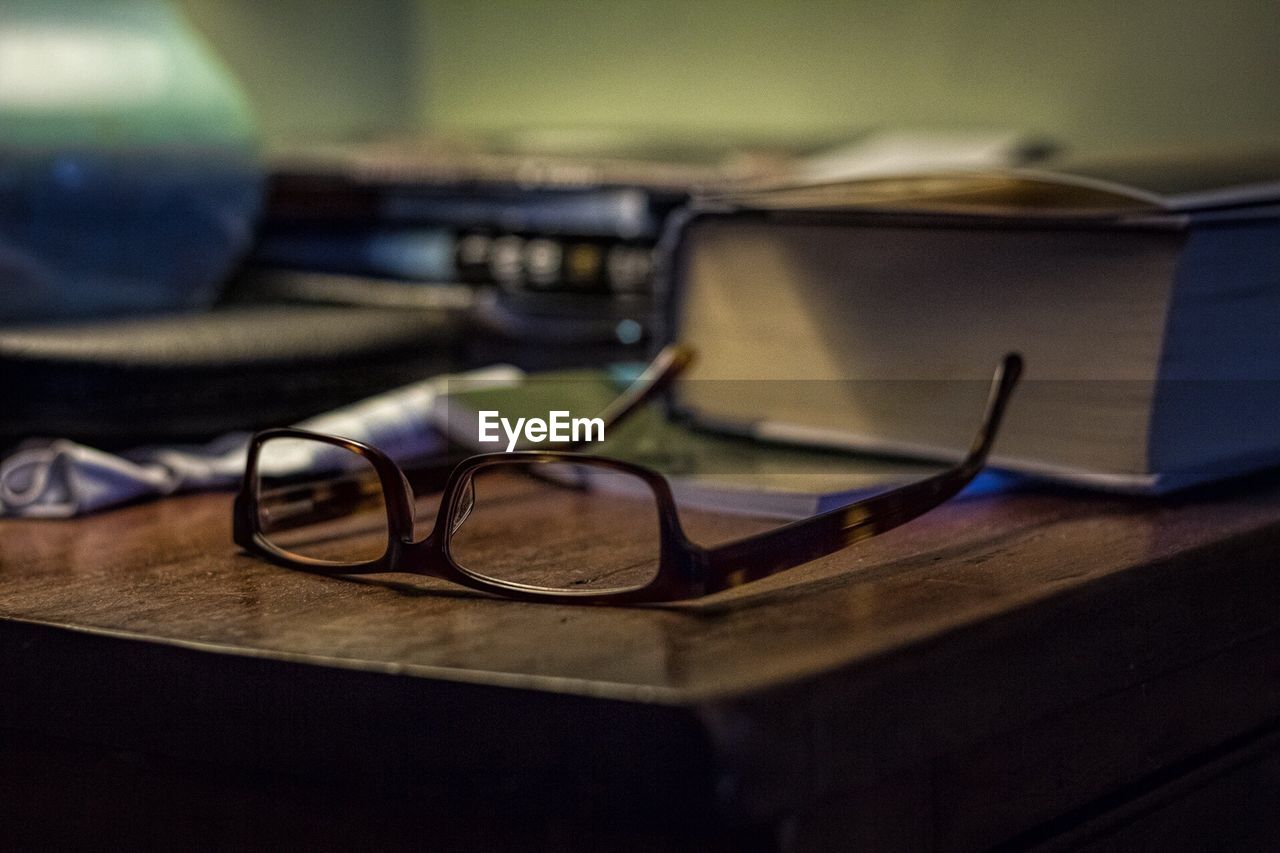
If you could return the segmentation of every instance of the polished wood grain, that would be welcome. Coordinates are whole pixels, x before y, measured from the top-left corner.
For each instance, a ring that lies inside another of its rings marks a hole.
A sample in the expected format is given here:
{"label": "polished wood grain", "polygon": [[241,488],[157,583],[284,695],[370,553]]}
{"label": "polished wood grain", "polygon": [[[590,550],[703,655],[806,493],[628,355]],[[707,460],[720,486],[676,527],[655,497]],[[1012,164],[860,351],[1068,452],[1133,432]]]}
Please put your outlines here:
{"label": "polished wood grain", "polygon": [[[555,689],[673,701],[731,693],[867,659],[996,614],[1232,538],[1280,528],[1280,492],[1271,489],[1226,500],[1173,504],[1031,493],[959,499],[918,522],[781,576],[693,603],[659,607],[591,608],[509,603],[420,577],[330,578],[285,570],[244,555],[230,542],[228,497],[221,495],[181,497],[73,521],[0,521],[0,616],[153,638],[347,661],[367,669],[419,669],[437,677],[535,685],[544,680]],[[697,534],[709,541],[763,525],[761,521],[687,513]]]}
{"label": "polished wood grain", "polygon": [[[1030,489],[997,495],[964,496],[909,524],[822,560],[698,601],[650,607],[575,607],[500,600],[414,576],[328,577],[285,570],[242,555],[230,542],[228,495],[180,497],[68,522],[0,521],[0,626],[5,678],[25,692],[0,699],[0,725],[166,752],[196,751],[225,727],[221,750],[253,719],[290,720],[300,731],[227,760],[280,765],[302,760],[309,738],[348,739],[351,747],[327,746],[309,773],[372,774],[370,755],[401,750],[393,774],[500,765],[509,775],[594,761],[592,748],[652,753],[633,769],[637,785],[671,783],[668,792],[630,793],[651,810],[671,809],[736,827],[761,827],[799,849],[820,849],[833,838],[883,849],[975,849],[1001,843],[1038,843],[1054,835],[1064,814],[1091,821],[1122,791],[1138,796],[1162,768],[1213,757],[1240,737],[1267,736],[1280,716],[1280,479],[1273,475],[1161,502]],[[710,541],[761,528],[761,520],[686,514],[690,528]],[[258,695],[218,714],[206,685]],[[131,729],[124,709],[144,699],[168,710]],[[557,746],[521,751],[512,744],[538,730]],[[75,693],[75,677],[93,682],[76,707],[50,710]],[[377,728],[343,729],[356,713],[381,715]],[[315,703],[314,714],[298,722],[287,709],[291,700]],[[584,790],[617,796],[600,775]],[[463,735],[489,747],[462,747]],[[615,724],[629,733],[615,744]]]}

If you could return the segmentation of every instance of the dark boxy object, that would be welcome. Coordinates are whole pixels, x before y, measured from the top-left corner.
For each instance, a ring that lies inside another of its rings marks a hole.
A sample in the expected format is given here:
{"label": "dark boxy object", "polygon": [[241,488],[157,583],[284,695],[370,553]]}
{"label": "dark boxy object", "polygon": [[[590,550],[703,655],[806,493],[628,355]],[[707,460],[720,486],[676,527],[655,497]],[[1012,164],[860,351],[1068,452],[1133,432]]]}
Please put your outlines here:
{"label": "dark boxy object", "polygon": [[31,436],[67,437],[110,449],[149,443],[205,440],[224,432],[285,424],[455,367],[463,337],[457,318],[445,312],[315,307],[250,307],[199,315],[0,330],[0,384],[7,400],[0,418],[0,446]]}

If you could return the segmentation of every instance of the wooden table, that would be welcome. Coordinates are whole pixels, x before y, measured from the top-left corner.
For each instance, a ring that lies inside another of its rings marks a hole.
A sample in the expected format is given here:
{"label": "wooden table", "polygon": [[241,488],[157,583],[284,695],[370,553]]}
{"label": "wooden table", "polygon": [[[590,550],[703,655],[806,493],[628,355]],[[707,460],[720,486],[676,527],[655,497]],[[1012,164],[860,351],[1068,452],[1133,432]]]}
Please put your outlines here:
{"label": "wooden table", "polygon": [[179,497],[69,522],[0,521],[0,847],[79,841],[92,846],[287,846],[445,849],[464,840],[484,849],[971,850],[993,847],[1051,849],[1275,849],[1280,793],[1280,477],[1272,476],[1160,503],[1035,490],[955,500],[921,520],[818,562],[696,603],[634,608],[568,607],[505,602],[408,575],[344,580],[290,572],[241,555],[230,542],[227,495]]}

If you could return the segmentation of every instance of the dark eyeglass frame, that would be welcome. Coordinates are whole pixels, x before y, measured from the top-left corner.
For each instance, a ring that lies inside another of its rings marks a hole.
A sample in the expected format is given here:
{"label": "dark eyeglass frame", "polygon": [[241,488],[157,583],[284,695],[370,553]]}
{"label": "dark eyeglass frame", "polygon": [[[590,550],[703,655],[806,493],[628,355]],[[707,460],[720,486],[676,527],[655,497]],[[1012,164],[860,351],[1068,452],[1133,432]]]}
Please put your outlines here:
{"label": "dark eyeglass frame", "polygon": [[[928,478],[807,518],[721,545],[706,548],[691,541],[684,532],[669,483],[663,475],[642,465],[568,450],[522,450],[474,455],[459,462],[448,476],[430,535],[415,541],[413,489],[401,468],[380,450],[359,441],[297,429],[271,429],[256,433],[250,441],[244,479],[233,508],[233,538],[244,550],[289,568],[338,575],[402,572],[439,578],[476,590],[518,600],[574,604],[621,604],[685,600],[732,588],[822,557],[917,518],[960,492],[983,469],[1009,399],[1023,368],[1020,356],[1009,353],[995,371],[983,421],[964,459],[953,467]],[[605,468],[640,478],[653,493],[658,512],[660,540],[658,571],[650,582],[629,589],[572,591],[497,580],[467,570],[453,559],[448,542],[464,517],[473,476],[483,468],[511,464],[573,463]],[[368,460],[378,477],[388,521],[388,549],[376,560],[352,563],[331,562],[292,554],[272,545],[261,529],[257,488],[259,455],[264,442],[279,438],[305,439],[341,447]],[[666,347],[640,378],[600,416],[607,427],[620,421],[670,383],[691,362],[692,352],[678,344]]]}

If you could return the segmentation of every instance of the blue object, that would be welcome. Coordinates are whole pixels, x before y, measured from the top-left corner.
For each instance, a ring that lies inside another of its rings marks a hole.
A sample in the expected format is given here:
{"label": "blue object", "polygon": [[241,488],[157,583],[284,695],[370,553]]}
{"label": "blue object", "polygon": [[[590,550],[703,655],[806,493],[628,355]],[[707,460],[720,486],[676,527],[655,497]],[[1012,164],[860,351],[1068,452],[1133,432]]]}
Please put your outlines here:
{"label": "blue object", "polygon": [[270,234],[261,239],[255,250],[255,259],[258,263],[291,268],[440,282],[457,282],[459,274],[455,262],[455,237],[451,231],[436,229],[413,229],[396,232],[314,233]]}
{"label": "blue object", "polygon": [[260,202],[262,177],[253,122],[242,94],[174,7],[159,0],[6,0],[0,8],[0,322],[103,316],[201,308],[212,303],[226,274],[248,244]]}

